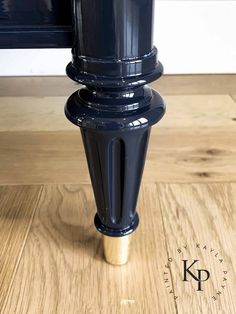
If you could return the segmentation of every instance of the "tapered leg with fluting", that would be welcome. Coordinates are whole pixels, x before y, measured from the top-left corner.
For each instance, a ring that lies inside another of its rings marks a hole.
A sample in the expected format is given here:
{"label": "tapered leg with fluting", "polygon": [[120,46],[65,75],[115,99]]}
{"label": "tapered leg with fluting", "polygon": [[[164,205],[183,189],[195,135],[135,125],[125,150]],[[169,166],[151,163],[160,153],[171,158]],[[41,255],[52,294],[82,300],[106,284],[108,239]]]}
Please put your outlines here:
{"label": "tapered leg with fluting", "polygon": [[157,49],[152,46],[152,24],[153,0],[128,0],[124,1],[110,0],[74,0],[74,46],[72,50],[73,60],[67,67],[67,73],[69,77],[85,86],[70,96],[65,107],[65,114],[71,122],[80,127],[97,207],[97,212],[94,221],[96,227],[104,236],[104,248],[106,260],[113,264],[124,264],[128,258],[130,234],[138,227],[139,219],[136,210],[137,199],[143,171],[151,126],[161,119],[165,111],[165,105],[160,95],[145,84],[160,77],[163,69],[157,58]]}

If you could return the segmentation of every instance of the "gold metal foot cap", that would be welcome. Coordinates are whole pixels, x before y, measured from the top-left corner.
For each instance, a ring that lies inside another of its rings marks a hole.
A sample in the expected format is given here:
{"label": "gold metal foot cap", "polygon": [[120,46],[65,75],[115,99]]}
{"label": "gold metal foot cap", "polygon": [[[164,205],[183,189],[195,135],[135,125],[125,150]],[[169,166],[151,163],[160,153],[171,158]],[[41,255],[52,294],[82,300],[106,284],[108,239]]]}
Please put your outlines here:
{"label": "gold metal foot cap", "polygon": [[133,235],[128,235],[120,237],[112,237],[104,235],[103,236],[103,241],[104,253],[106,261],[110,264],[115,265],[122,265],[128,262],[130,243],[131,237]]}

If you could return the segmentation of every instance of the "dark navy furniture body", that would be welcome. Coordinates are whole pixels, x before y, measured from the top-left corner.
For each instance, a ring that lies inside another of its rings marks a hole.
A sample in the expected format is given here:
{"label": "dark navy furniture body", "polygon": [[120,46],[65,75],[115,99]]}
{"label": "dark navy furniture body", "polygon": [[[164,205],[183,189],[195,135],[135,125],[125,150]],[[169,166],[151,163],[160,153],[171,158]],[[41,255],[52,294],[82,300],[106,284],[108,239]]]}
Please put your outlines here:
{"label": "dark navy furniture body", "polygon": [[57,48],[72,47],[72,23],[71,4],[70,0],[0,0],[0,48]]}
{"label": "dark navy furniture body", "polygon": [[65,47],[72,46],[72,62],[67,65],[67,75],[75,81],[85,86],[76,92],[69,98],[65,107],[65,114],[71,122],[80,127],[87,159],[97,207],[97,213],[95,217],[95,224],[98,230],[106,236],[113,237],[123,237],[133,232],[138,225],[139,219],[135,209],[145,160],[151,126],[161,119],[165,111],[165,105],[160,95],[150,88],[146,84],[160,77],[163,71],[162,65],[158,60],[157,51],[152,42],[153,10],[154,0],[72,0],[72,8],[69,1],[53,0],[35,1],[29,0],[15,1],[0,1],[1,14],[0,19],[0,48],[9,48]]}

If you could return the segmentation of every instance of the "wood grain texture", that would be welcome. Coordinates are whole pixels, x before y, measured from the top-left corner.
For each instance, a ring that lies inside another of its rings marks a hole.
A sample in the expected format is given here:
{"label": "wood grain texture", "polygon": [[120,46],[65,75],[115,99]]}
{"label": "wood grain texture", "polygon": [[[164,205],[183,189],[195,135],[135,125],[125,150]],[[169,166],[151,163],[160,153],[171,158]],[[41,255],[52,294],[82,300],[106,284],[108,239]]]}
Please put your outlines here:
{"label": "wood grain texture", "polygon": [[[170,265],[173,278],[173,287],[178,298],[176,302],[179,313],[219,313],[230,314],[236,313],[236,240],[236,184],[157,184],[157,193],[160,203],[163,218],[168,254],[174,260]],[[182,259],[187,259],[192,263],[194,259],[199,259],[199,267],[210,271],[210,280],[205,283],[203,292],[196,292],[196,281],[190,279],[187,283],[183,283]],[[223,271],[228,271],[227,278],[224,289],[221,288],[223,275]],[[182,254],[177,251],[178,247],[182,250]],[[196,248],[196,244],[200,244],[200,248]],[[216,296],[217,300],[213,300],[212,296]],[[183,247],[187,245],[187,250]],[[211,247],[214,251],[210,252]],[[223,262],[218,261],[222,258]],[[218,290],[221,294],[217,295]]]}
{"label": "wood grain texture", "polygon": [[[234,288],[236,283],[235,241],[236,233],[236,184],[211,183],[207,184],[144,184],[141,190],[138,209],[141,220],[140,228],[135,232],[129,263],[121,267],[107,264],[103,260],[100,234],[96,232],[92,222],[95,211],[95,206],[91,189],[89,185],[70,185],[46,186],[43,191],[16,275],[3,313],[140,313],[164,313],[189,313],[230,314],[236,312],[236,297]],[[205,283],[203,292],[196,292],[196,284],[193,279],[183,284],[181,258],[199,259],[200,267],[210,271],[211,279]],[[226,288],[215,302],[212,297],[219,290],[222,277],[222,268],[228,271]],[[168,256],[175,261],[171,267],[172,279],[167,288],[164,278]],[[222,266],[210,251],[210,248],[214,249],[224,261]],[[178,298],[174,301],[169,289],[172,289]],[[179,247],[184,251],[181,257],[177,250]],[[196,248],[196,244],[200,244],[200,248]],[[207,250],[202,247],[207,246]]]}
{"label": "wood grain texture", "polygon": [[176,96],[165,96],[164,99],[166,103],[166,114],[163,118],[158,125],[158,127],[179,128],[184,128],[182,127],[190,128],[194,127],[195,128],[212,128],[219,127],[217,128],[234,127],[236,130],[236,122],[234,118],[236,117],[236,105],[232,98],[228,95],[178,95]]}
{"label": "wood grain texture", "polygon": [[67,97],[0,97],[0,109],[1,113],[0,118],[0,131],[46,131],[69,130],[75,130],[75,128],[66,118],[64,112],[64,106],[66,102]]}
{"label": "wood grain texture", "polygon": [[[0,132],[11,131],[65,131],[76,130],[76,126],[72,125],[65,117],[64,112],[64,105],[68,97],[0,97]],[[176,95],[174,96],[165,96],[164,98],[167,105],[167,111],[165,116],[158,125],[158,127],[178,128],[189,127],[220,127],[231,126],[236,128],[236,122],[234,118],[236,117],[236,105],[233,99],[228,95]]]}
{"label": "wood grain texture", "polygon": [[90,186],[73,185],[55,186],[48,186],[44,188],[23,254],[8,300],[4,313],[69,313],[140,313],[175,313],[175,307],[174,302],[166,297],[166,290],[162,282],[163,266],[167,258],[160,210],[157,199],[157,193],[155,184],[143,186],[140,197],[139,208],[141,219],[141,224],[134,237],[129,263],[121,267],[110,265],[104,262],[102,254],[101,238],[93,226],[93,218],[95,211],[95,206]]}
{"label": "wood grain texture", "polygon": [[2,186],[0,189],[0,312],[1,312],[7,297],[8,292],[12,282],[18,264],[22,253],[34,212],[37,204],[41,189],[41,186],[16,186],[6,187]]}
{"label": "wood grain texture", "polygon": [[[236,147],[235,143],[236,133],[236,127],[226,128],[162,128],[154,127],[152,131],[144,174],[143,182],[195,182],[232,181],[236,180]],[[11,184],[72,183],[90,183],[86,160],[79,131],[74,131],[70,132],[0,132],[0,162],[2,166],[0,169],[0,185]]]}
{"label": "wood grain texture", "polygon": [[[0,78],[0,265],[0,314],[24,314],[51,313],[55,314],[94,313],[131,313],[232,314],[236,313],[236,254],[236,182],[236,159],[236,75],[195,75],[191,76],[166,76],[152,85],[164,95],[167,106],[166,116],[152,131],[138,207],[141,222],[132,240],[130,261],[123,267],[109,265],[104,262],[101,238],[93,226],[95,204],[79,130],[64,118],[63,108],[66,98],[79,87],[66,77],[14,78]],[[203,292],[196,292],[196,282],[191,278],[184,284],[182,259],[200,259],[194,269],[201,268],[210,270],[210,280],[203,283]],[[228,269],[227,284],[222,294],[216,295],[220,286],[223,267]],[[165,282],[165,273],[168,256],[172,258],[169,281]],[[213,252],[224,259],[222,267],[213,256]],[[171,289],[178,298],[174,301]],[[217,296],[217,302],[212,299],[213,295]]]}
{"label": "wood grain texture", "polygon": [[[236,75],[230,74],[222,74],[218,75],[212,74],[207,75],[165,75],[159,80],[151,84],[153,88],[157,89],[161,94],[166,95],[201,94],[205,95],[214,94],[236,94]],[[65,76],[59,76],[55,77],[0,77],[0,96],[31,96],[35,97],[54,96],[67,96],[69,95],[78,88],[78,84],[69,79]]]}

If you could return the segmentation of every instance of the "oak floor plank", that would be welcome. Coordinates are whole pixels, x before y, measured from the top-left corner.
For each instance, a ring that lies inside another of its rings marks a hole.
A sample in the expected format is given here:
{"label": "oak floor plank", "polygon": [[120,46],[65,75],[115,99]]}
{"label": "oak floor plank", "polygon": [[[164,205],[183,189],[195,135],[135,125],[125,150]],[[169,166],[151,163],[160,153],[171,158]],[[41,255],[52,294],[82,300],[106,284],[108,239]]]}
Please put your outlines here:
{"label": "oak floor plank", "polygon": [[[184,314],[209,313],[236,314],[236,183],[236,165],[236,75],[183,75],[179,76],[166,76],[151,85],[164,96],[167,106],[166,116],[152,131],[138,207],[140,218],[140,226],[135,234],[130,261],[123,267],[114,267],[104,263],[100,238],[93,225],[95,205],[79,130],[64,118],[63,107],[67,97],[79,87],[66,77],[48,77],[0,78],[0,291],[0,314],[18,313],[22,314],[53,313],[57,314],[92,313],[179,313]],[[183,265],[181,259],[193,260],[197,258],[199,268],[210,270],[210,279],[203,283],[204,292],[196,292],[196,281],[189,277],[189,282],[183,283]],[[222,271],[227,268],[227,284],[222,294],[216,295],[220,287]],[[164,272],[168,256],[173,258],[169,281],[165,282]],[[216,251],[224,260],[222,265],[213,256]],[[170,288],[178,298],[174,300]],[[181,247],[181,254],[176,250]],[[201,248],[195,247],[198,242]],[[215,249],[210,253],[209,248]],[[45,185],[42,191],[41,184]],[[212,299],[213,294],[217,300]]]}
{"label": "oak floor plank", "polygon": [[184,94],[193,95],[200,94],[198,95],[221,94],[236,94],[236,74],[206,74],[204,75],[201,74],[197,75],[165,75],[158,80],[149,85],[160,91],[163,95],[180,95]]}
{"label": "oak floor plank", "polygon": [[[64,105],[68,97],[0,97],[0,132],[25,131],[67,131],[76,130],[76,126],[72,125],[66,118],[64,114]],[[165,117],[158,123],[158,127],[181,128],[185,127],[187,128],[192,126],[201,128],[204,127],[236,127],[236,105],[233,99],[228,95],[172,95],[163,97],[168,107]]]}
{"label": "oak floor plank", "polygon": [[6,301],[7,295],[13,279],[15,271],[19,262],[32,219],[40,195],[41,187],[39,186],[1,186],[0,189],[0,313]]}
{"label": "oak floor plank", "polygon": [[[178,297],[176,302],[179,313],[213,313],[211,314],[219,313],[230,314],[236,313],[236,240],[236,184],[220,184],[157,184],[157,191],[163,217],[164,227],[169,257],[173,259],[170,264],[173,281],[173,286]],[[210,270],[210,279],[203,283],[203,291],[197,291],[196,281],[188,277],[188,282],[183,282],[183,258],[189,261],[188,266],[192,263],[194,259],[199,259],[199,263],[189,270],[195,272],[198,268]],[[223,276],[228,279],[223,284]],[[196,248],[196,244],[200,244],[200,248]],[[225,276],[222,271],[228,272]],[[217,290],[222,293],[217,295]],[[210,247],[214,250],[210,253]],[[218,262],[222,258],[224,262]],[[182,252],[178,252],[179,247]],[[225,288],[221,288],[222,283]],[[212,299],[215,295],[216,300]],[[187,245],[186,249],[183,247]]]}
{"label": "oak floor plank", "polygon": [[230,95],[174,95],[176,96],[171,95],[172,96],[165,96],[164,99],[166,103],[166,114],[163,119],[159,122],[158,127],[181,128],[189,128],[193,127],[206,128],[214,128],[218,127],[220,132],[220,128],[230,127],[234,127],[236,130],[236,123],[235,119],[236,115],[236,104]]}
{"label": "oak floor plank", "polygon": [[141,223],[133,242],[131,257],[128,264],[121,266],[111,266],[103,261],[100,237],[93,225],[93,218],[95,211],[95,206],[90,185],[68,185],[46,186],[43,191],[15,278],[4,313],[58,313],[102,313],[106,314],[115,313],[154,313],[176,313],[174,302],[166,297],[166,291],[162,281],[162,268],[167,258],[164,235],[155,184],[147,184],[142,187],[139,204],[139,211],[141,218]]}
{"label": "oak floor plank", "polygon": [[[217,129],[219,128],[162,128],[154,127],[152,131],[144,174],[143,182],[217,182],[224,181],[228,182],[236,180],[236,144],[235,146],[236,131],[236,127]],[[79,131],[66,132],[0,132],[0,185],[21,184],[74,183],[90,183],[88,171],[81,139]]]}
{"label": "oak floor plank", "polygon": [[[151,83],[152,87],[160,91],[164,95],[199,94],[236,94],[236,75],[232,74],[209,74],[207,75],[165,75],[155,82]],[[39,76],[37,77],[0,77],[0,96],[37,96],[41,97],[48,96],[67,96],[77,89],[78,89],[78,85],[67,77],[65,76],[47,77]]]}
{"label": "oak floor plank", "polygon": [[0,97],[0,108],[1,112],[0,119],[0,132],[5,131],[42,131],[75,130],[75,128],[66,118],[64,112],[64,106],[68,97],[59,97],[53,96],[55,97]]}

